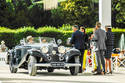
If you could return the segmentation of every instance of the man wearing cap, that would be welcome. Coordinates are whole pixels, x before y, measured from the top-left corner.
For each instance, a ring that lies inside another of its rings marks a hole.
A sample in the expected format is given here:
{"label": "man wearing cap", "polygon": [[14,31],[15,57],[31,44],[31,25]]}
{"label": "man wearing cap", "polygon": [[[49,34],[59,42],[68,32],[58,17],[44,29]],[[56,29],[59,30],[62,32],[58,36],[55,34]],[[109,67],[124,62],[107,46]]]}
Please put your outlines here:
{"label": "man wearing cap", "polygon": [[70,42],[70,43],[75,45],[73,46],[81,52],[80,60],[81,66],[79,72],[80,73],[82,73],[82,62],[83,64],[82,60],[83,61],[84,47],[85,43],[84,45],[85,41],[84,43],[84,36],[83,32],[79,31],[79,27],[77,25],[73,25],[75,26],[72,26],[72,28],[74,32],[72,35]]}
{"label": "man wearing cap", "polygon": [[34,43],[33,38],[32,36],[28,36],[27,39],[28,44],[33,44]]}
{"label": "man wearing cap", "polygon": [[[92,40],[96,42],[97,48],[96,52],[97,64],[97,73],[93,75],[99,75],[103,74],[104,76],[105,72],[105,62],[104,58],[106,47],[105,42],[107,38],[106,36],[106,32],[105,31],[101,29],[101,23],[100,22],[96,22],[96,29],[92,38]],[[102,71],[101,69],[101,64],[103,69]]]}
{"label": "man wearing cap", "polygon": [[[110,25],[106,25],[105,27],[107,39],[106,42],[106,48],[107,48],[105,56],[106,63],[105,66],[105,72],[107,72],[107,69],[108,65],[109,65],[109,73],[113,74],[112,73],[111,68],[111,62],[110,58],[111,60],[112,51],[114,47],[113,48],[114,44],[114,35],[111,30],[112,27]],[[108,63],[109,63],[109,64],[108,64]]]}

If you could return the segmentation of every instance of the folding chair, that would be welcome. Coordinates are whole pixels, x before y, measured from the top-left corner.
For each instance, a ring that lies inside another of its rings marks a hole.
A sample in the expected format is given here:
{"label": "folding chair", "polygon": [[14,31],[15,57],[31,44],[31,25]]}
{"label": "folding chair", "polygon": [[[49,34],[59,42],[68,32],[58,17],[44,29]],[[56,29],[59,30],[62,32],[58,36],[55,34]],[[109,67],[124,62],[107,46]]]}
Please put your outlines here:
{"label": "folding chair", "polygon": [[5,64],[5,55],[6,57],[5,53],[0,53],[0,64],[3,65]]}
{"label": "folding chair", "polygon": [[124,68],[125,66],[125,59],[124,57],[121,61],[120,58],[118,58],[119,66],[120,68],[121,64]]}
{"label": "folding chair", "polygon": [[112,59],[111,57],[112,61],[111,59],[112,63],[112,70],[114,70],[118,71],[118,58],[119,54],[112,54]]}

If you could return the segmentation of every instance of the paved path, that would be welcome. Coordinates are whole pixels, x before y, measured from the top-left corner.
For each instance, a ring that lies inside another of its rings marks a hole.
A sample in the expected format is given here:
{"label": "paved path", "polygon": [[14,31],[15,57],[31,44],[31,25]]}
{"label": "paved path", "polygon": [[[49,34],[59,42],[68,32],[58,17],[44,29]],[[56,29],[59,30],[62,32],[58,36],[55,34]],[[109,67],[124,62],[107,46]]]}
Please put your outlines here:
{"label": "paved path", "polygon": [[88,72],[90,71],[77,75],[79,76],[71,76],[68,70],[64,71],[66,70],[55,70],[55,72],[53,73],[48,73],[48,72],[44,70],[45,71],[38,71],[38,74],[35,76],[29,76],[27,72],[27,70],[19,69],[17,73],[15,74],[11,74],[9,70],[9,67],[7,65],[5,66],[6,65],[2,66],[1,64],[0,69],[0,82],[5,83],[43,83],[41,82],[46,83],[116,83],[114,82],[119,83],[125,83],[125,69],[120,69],[119,72],[113,72],[115,73],[111,75],[99,76],[100,75],[95,76],[90,73],[92,72]]}
{"label": "paved path", "polygon": [[[21,69],[20,68],[16,74],[11,74],[9,70],[9,66],[5,64],[5,62],[4,61],[0,61],[0,83],[43,83],[41,82],[46,83],[116,83],[114,82],[119,83],[125,83],[125,68],[123,68],[119,69],[116,73],[115,71],[112,75],[107,75],[103,76],[97,75],[95,76],[91,74],[91,70],[90,68],[86,68],[88,69],[87,71],[83,73],[78,75],[79,76],[71,76],[69,72],[69,70],[54,70],[56,71],[52,73],[48,73],[48,72],[44,70],[45,71],[38,71],[37,75],[35,76],[29,76],[27,70]],[[2,55],[4,55],[3,53]]]}

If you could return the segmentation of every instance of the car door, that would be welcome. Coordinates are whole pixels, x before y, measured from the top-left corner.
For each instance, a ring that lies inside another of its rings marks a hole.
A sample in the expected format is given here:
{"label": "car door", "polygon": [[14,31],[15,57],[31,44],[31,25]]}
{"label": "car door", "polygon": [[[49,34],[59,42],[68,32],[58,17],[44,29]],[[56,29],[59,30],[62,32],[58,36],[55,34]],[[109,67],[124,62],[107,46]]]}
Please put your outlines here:
{"label": "car door", "polygon": [[21,48],[19,47],[15,49],[15,52],[16,64],[19,64],[21,60]]}

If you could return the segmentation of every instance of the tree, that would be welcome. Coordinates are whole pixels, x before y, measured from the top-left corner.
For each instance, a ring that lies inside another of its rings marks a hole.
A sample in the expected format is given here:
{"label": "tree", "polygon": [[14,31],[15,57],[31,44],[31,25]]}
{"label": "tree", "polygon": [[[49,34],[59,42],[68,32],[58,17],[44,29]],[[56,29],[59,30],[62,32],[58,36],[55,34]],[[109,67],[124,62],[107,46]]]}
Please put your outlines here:
{"label": "tree", "polygon": [[14,15],[13,8],[12,9],[13,5],[9,3],[5,3],[7,2],[4,0],[0,0],[0,26],[11,27],[10,23],[12,22],[12,19],[14,19]]}
{"label": "tree", "polygon": [[92,27],[96,24],[95,23],[98,19],[98,14],[97,10],[98,12],[98,7],[94,7],[99,5],[95,3],[94,4],[96,6],[92,6],[93,4],[91,3],[93,3],[92,0],[68,0],[68,1],[61,3],[61,5],[63,9],[62,9],[64,13],[64,17],[65,23],[74,24],[82,25],[88,27]]}
{"label": "tree", "polygon": [[112,2],[112,23],[113,27],[116,27],[125,28],[125,0],[112,0],[113,4]]}
{"label": "tree", "polygon": [[50,25],[51,25],[51,11],[44,11],[43,9],[43,5],[39,4],[41,5],[36,5],[38,4],[34,5],[33,6],[33,7],[29,9],[28,15],[29,19],[33,26],[35,26],[37,28],[41,26]]}
{"label": "tree", "polygon": [[[54,9],[46,11],[43,8],[43,3],[37,4],[33,2],[36,1],[40,1],[38,0],[0,0],[0,26],[3,26],[8,27],[14,29],[12,28],[17,28],[25,26],[35,26],[35,28],[37,28],[41,26],[47,26],[45,25],[55,26],[57,27],[62,25],[64,24],[68,24],[75,25],[73,24],[82,25],[86,27],[94,27],[96,22],[97,21],[99,20],[98,13],[98,5],[99,0],[57,0],[59,1],[59,5],[57,9]],[[113,27],[117,27],[124,28],[125,24],[125,0],[112,0],[112,25]],[[65,2],[62,2],[63,1]]]}
{"label": "tree", "polygon": [[26,5],[24,1],[26,0],[18,0],[20,1],[16,0],[12,1],[13,0],[5,0],[7,1],[3,0],[0,0],[0,11],[1,9],[0,14],[0,19],[1,17],[0,22],[0,26],[4,26],[10,28],[15,28],[25,26],[30,26],[31,24],[28,19],[26,15],[27,15],[27,10],[28,12],[27,7],[27,3]]}
{"label": "tree", "polygon": [[51,17],[52,21],[52,25],[56,27],[61,26],[65,23],[64,20],[64,11],[62,11],[62,8],[60,6],[56,9],[51,10],[51,15],[52,13]]}

